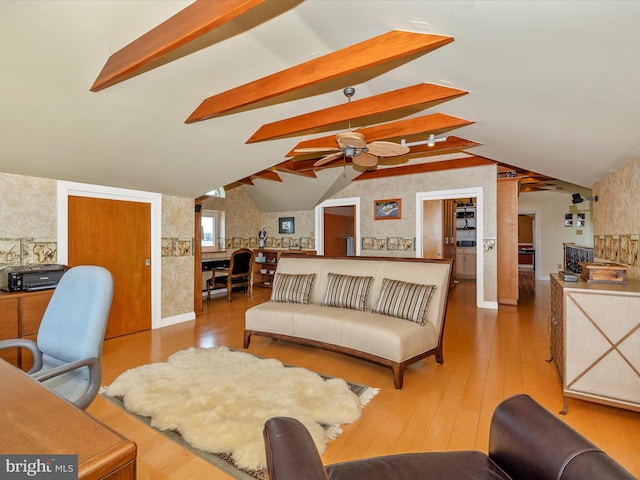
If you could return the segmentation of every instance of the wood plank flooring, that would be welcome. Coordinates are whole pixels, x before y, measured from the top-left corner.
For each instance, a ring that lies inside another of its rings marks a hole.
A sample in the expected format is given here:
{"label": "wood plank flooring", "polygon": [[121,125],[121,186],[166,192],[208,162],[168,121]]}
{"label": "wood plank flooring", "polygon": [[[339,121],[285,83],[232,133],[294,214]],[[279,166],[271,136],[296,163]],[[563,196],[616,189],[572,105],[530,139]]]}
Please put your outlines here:
{"label": "wood plank flooring", "polygon": [[[344,355],[254,336],[248,351],[257,355],[277,358],[284,362],[379,388],[380,392],[364,410],[361,419],[354,424],[342,426],[345,432],[329,445],[323,457],[325,463],[400,452],[475,449],[487,452],[489,425],[493,411],[501,400],[515,393],[525,392],[556,414],[563,406],[561,386],[553,365],[545,361],[549,356],[548,316],[549,312],[549,282],[531,280],[532,284],[520,292],[520,306],[490,310],[474,308],[475,283],[460,283],[451,292],[444,341],[444,365],[438,365],[432,357],[407,368],[403,390],[395,390],[390,369]],[[256,288],[252,300],[234,292],[232,304],[228,304],[224,296],[204,303],[204,312],[193,321],[156,330],[142,332],[105,341],[103,361],[105,385],[126,369],[142,364],[164,360],[174,352],[192,346],[207,347],[221,345],[242,349],[244,312],[250,306],[267,300],[271,290]],[[229,479],[228,475],[174,444],[103,399],[98,397],[87,411],[135,441],[138,446],[138,479]],[[635,475],[640,477],[640,413],[572,399],[569,403],[569,413],[561,418],[586,436]],[[549,448],[553,448],[553,439],[549,439]]]}

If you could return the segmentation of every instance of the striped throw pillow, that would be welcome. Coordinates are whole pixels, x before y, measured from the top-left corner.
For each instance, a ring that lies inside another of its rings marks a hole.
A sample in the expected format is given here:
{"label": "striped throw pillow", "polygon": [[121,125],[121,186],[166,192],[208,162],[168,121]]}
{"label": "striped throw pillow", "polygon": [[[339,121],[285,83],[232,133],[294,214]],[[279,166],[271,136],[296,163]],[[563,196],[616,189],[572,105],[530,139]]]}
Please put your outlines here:
{"label": "striped throw pillow", "polygon": [[293,303],[308,304],[310,300],[311,289],[316,276],[316,274],[292,274],[276,273],[270,301],[284,303]]}
{"label": "striped throw pillow", "polygon": [[321,305],[335,307],[339,307],[364,311],[366,307],[366,303],[370,286],[373,279],[371,276],[354,276],[329,273],[327,288],[324,298]]}
{"label": "striped throw pillow", "polygon": [[433,293],[436,289],[436,285],[428,285],[418,284],[384,278],[381,289],[380,297],[376,305],[373,310],[373,313],[383,314],[403,319],[409,320],[424,326],[426,322],[428,308]]}

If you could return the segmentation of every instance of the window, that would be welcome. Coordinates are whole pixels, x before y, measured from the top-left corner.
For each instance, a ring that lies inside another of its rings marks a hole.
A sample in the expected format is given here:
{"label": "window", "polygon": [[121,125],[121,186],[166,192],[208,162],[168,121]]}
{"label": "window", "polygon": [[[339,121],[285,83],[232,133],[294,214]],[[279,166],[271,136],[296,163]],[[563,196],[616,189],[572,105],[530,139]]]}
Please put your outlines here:
{"label": "window", "polygon": [[213,210],[203,210],[201,216],[201,244],[203,252],[208,252],[220,250],[224,250],[224,212]]}

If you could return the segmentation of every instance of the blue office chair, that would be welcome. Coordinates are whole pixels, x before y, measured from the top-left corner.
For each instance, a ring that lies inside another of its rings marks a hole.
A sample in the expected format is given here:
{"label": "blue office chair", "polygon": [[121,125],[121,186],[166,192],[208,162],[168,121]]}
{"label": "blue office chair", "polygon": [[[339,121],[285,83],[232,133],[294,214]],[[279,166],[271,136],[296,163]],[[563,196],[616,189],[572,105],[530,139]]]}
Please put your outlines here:
{"label": "blue office chair", "polygon": [[95,266],[78,266],[70,269],[62,276],[46,309],[39,328],[36,342],[26,339],[13,339],[0,341],[0,349],[19,347],[29,349],[33,356],[33,366],[27,373],[61,396],[83,409],[92,402],[100,388],[102,373],[100,362],[104,337],[113,295],[113,279],[111,274],[106,268]]}

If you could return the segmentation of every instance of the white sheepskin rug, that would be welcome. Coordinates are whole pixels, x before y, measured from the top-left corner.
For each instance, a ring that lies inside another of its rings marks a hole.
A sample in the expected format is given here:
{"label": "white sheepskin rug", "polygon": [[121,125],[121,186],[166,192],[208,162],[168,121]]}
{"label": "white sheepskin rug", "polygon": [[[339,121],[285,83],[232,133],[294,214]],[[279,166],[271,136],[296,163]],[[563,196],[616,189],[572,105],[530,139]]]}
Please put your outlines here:
{"label": "white sheepskin rug", "polygon": [[340,424],[354,422],[360,417],[362,406],[378,391],[374,388],[368,398],[360,398],[351,391],[344,380],[336,378],[326,380],[317,374],[306,369],[287,367],[276,359],[261,359],[250,354],[222,347],[210,348],[191,348],[172,354],[167,362],[145,365],[124,372],[104,391],[105,395],[122,398],[125,408],[134,413],[151,418],[151,426],[161,430],[174,430],[180,433],[186,442],[197,449],[217,453],[229,453],[238,467],[250,470],[266,468],[263,438],[263,429],[266,419],[275,416],[287,416],[299,419],[310,432],[320,452],[324,452],[328,440],[340,433]]}

